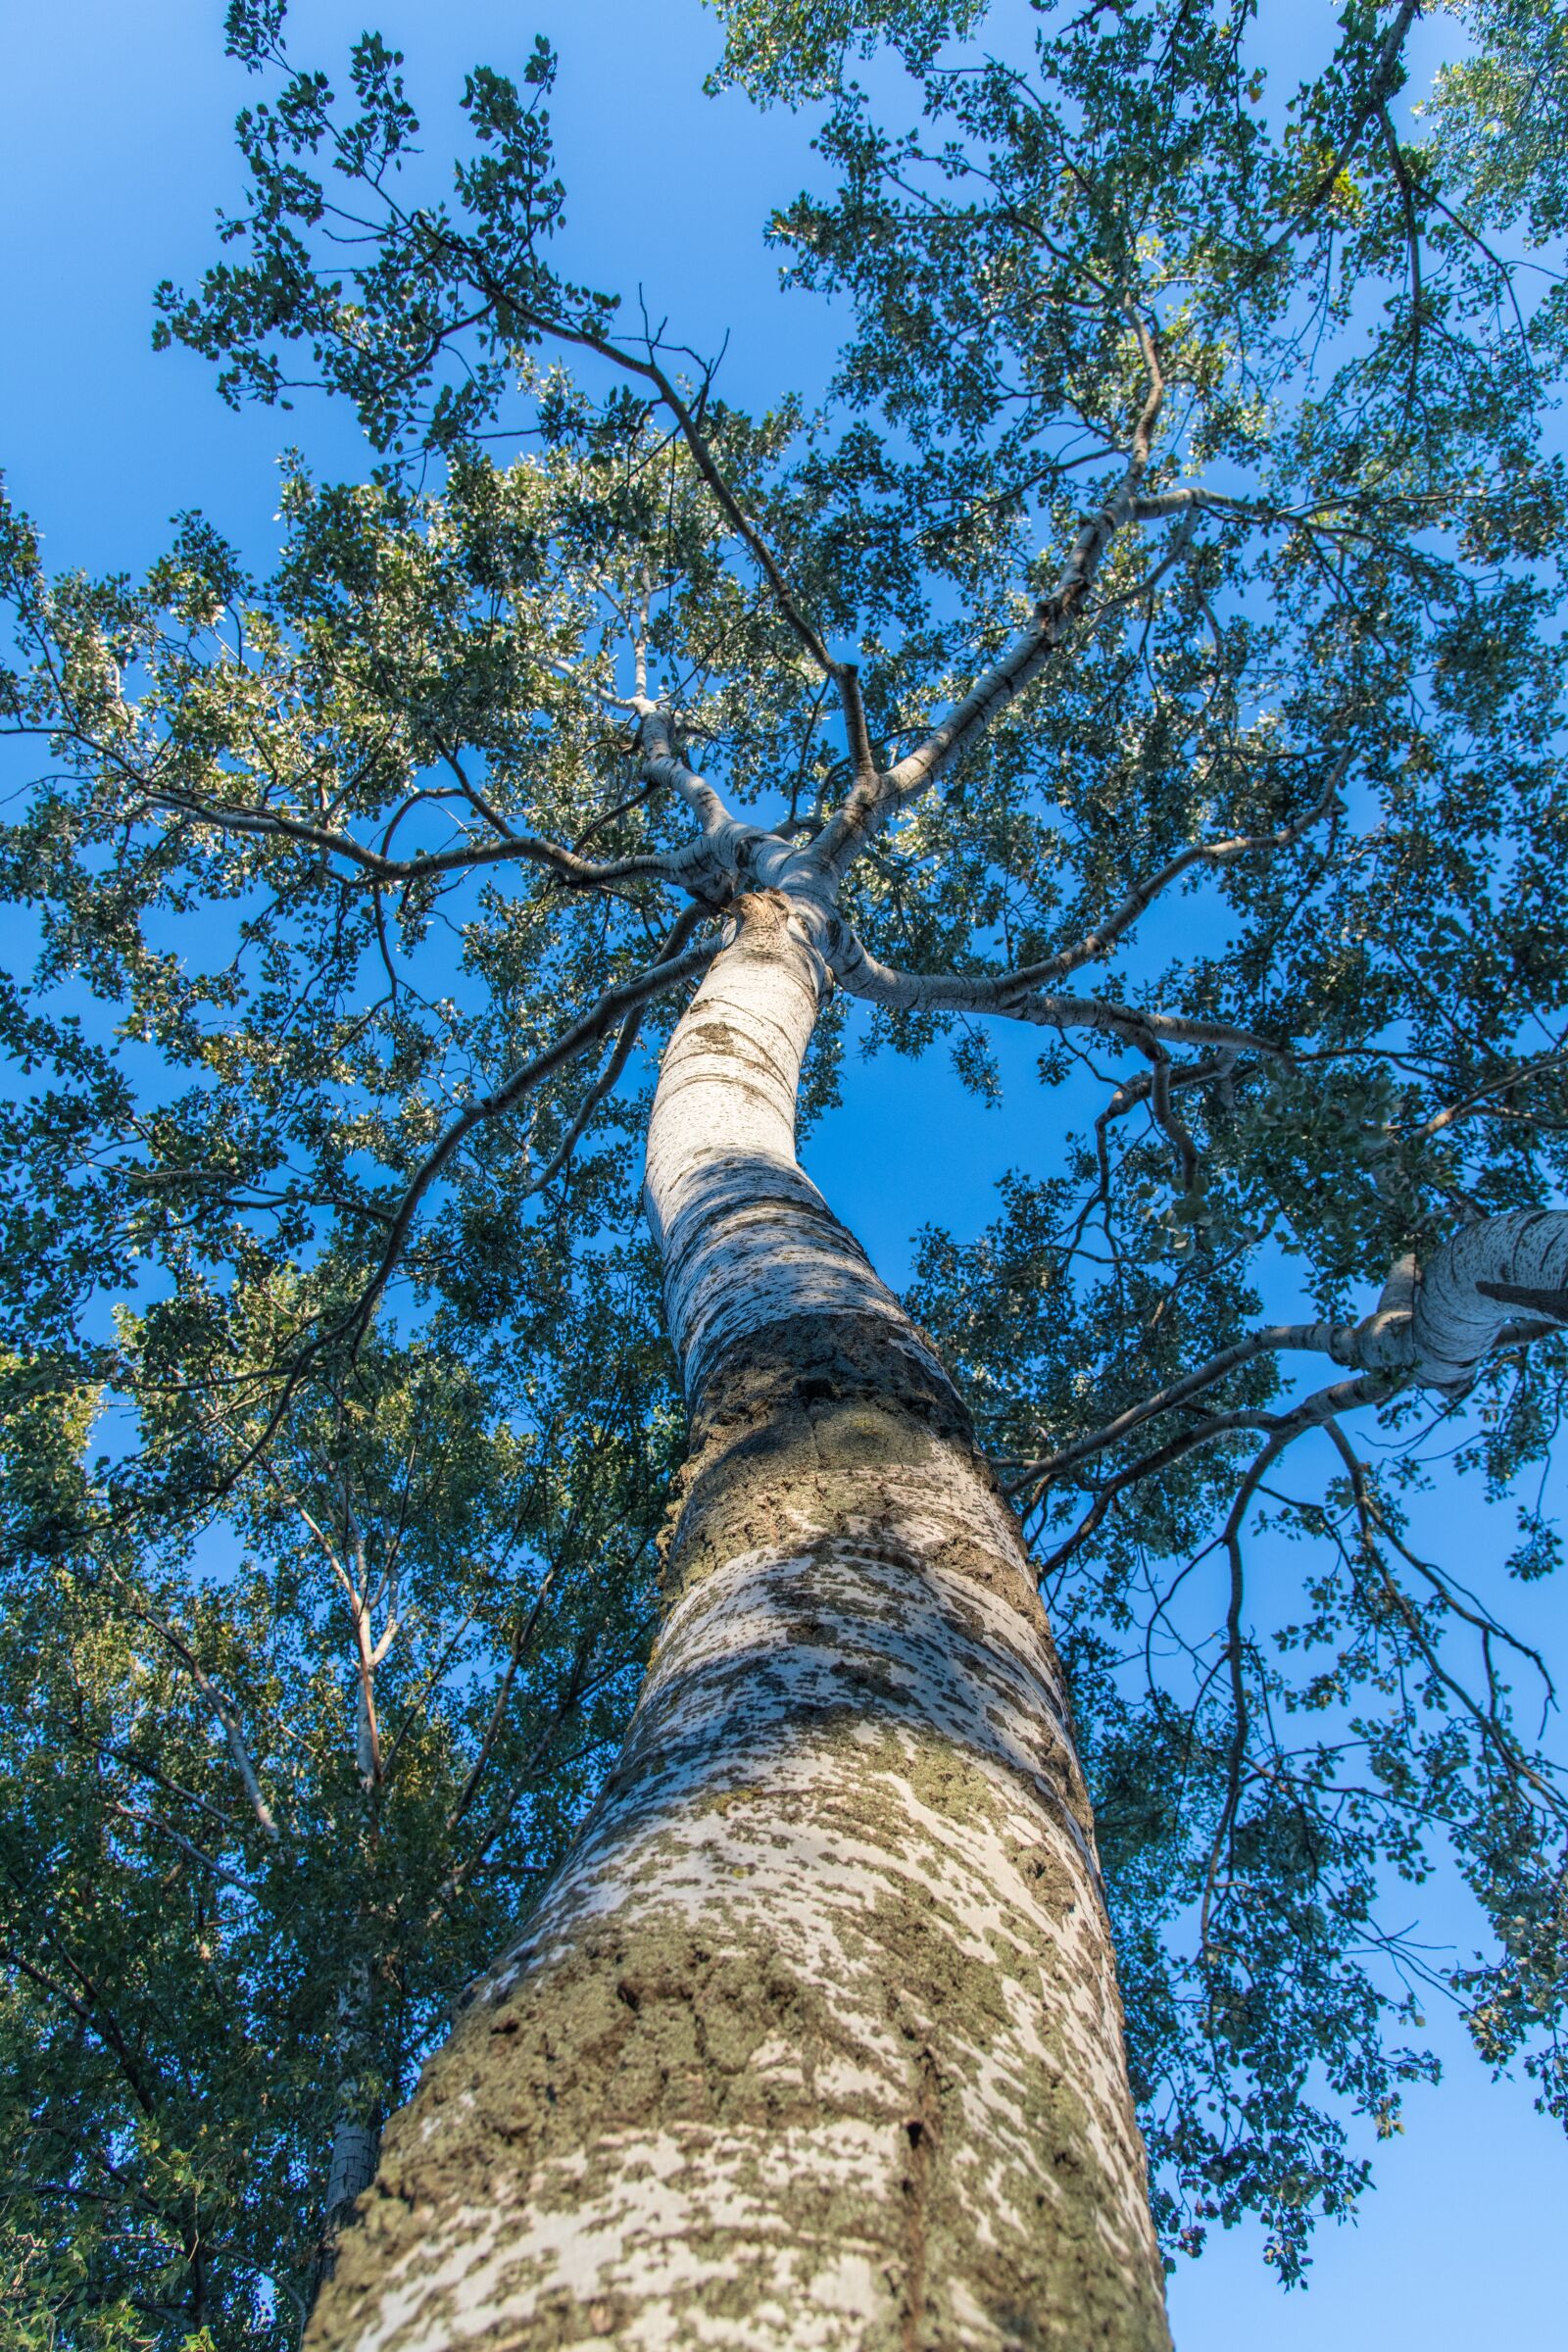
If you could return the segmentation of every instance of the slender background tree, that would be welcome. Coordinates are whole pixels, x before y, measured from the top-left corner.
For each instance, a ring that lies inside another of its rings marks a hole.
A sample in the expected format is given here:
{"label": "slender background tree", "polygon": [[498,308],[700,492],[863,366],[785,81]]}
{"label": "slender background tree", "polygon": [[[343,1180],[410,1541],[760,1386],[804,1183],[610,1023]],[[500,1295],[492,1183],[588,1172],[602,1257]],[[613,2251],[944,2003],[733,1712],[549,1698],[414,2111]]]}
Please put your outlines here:
{"label": "slender background tree", "polygon": [[[15,715],[53,734],[63,772],[12,848],[18,894],[45,908],[45,981],[76,978],[124,1010],[120,1052],[18,1004],[18,1055],[59,1074],[21,1116],[19,1559],[51,1549],[177,1660],[265,1847],[282,1831],[233,1698],[149,1579],[216,1509],[267,1558],[303,1511],[350,1621],[342,1760],[374,1785],[370,1660],[397,1612],[388,1550],[427,1555],[444,1596],[454,1509],[490,1536],[506,1461],[474,1471],[488,1507],[398,1484],[377,1455],[452,1405],[442,1348],[474,1378],[475,1331],[506,1332],[482,1405],[506,1452],[555,1378],[579,1399],[562,1299],[589,1319],[632,1169],[569,1155],[595,1115],[634,1123],[641,1007],[713,951],[698,921],[742,884],[846,873],[817,948],[913,1050],[944,1026],[977,1095],[996,1084],[984,1024],[1017,1013],[1128,1057],[1083,1076],[1047,1054],[1084,1155],[1008,1185],[1003,1223],[976,1249],[930,1238],[915,1298],[1036,1532],[1068,1659],[1118,1920],[1135,2055],[1172,2231],[1258,2203],[1291,2269],[1312,2209],[1352,2197],[1360,2167],[1321,2083],[1386,2128],[1410,2058],[1390,2047],[1379,1876],[1424,1868],[1423,1836],[1447,1834],[1503,1931],[1501,1959],[1465,1989],[1484,2042],[1532,2048],[1552,2096],[1556,1813],[1547,1768],[1508,1714],[1492,1610],[1409,1543],[1398,1487],[1369,1480],[1345,1414],[1437,1409],[1445,1440],[1489,1350],[1473,1466],[1507,1483],[1550,1436],[1557,1263],[1497,1213],[1551,1200],[1560,952],[1546,881],[1558,856],[1549,610],[1558,491],[1530,424],[1556,358],[1554,301],[1514,266],[1520,238],[1553,230],[1551,182],[1489,125],[1549,115],[1556,31],[1546,16],[1496,18],[1419,145],[1392,119],[1410,10],[1351,20],[1330,70],[1273,144],[1244,28],[1156,12],[1067,24],[1028,80],[1028,26],[993,66],[925,81],[934,129],[891,147],[851,91],[825,133],[844,193],[785,217],[800,272],[846,288],[863,324],[843,387],[864,418],[814,439],[788,408],[757,423],[721,407],[705,368],[554,276],[542,257],[557,207],[538,100],[478,75],[468,91],[482,151],[448,218],[401,204],[389,163],[411,131],[383,51],[358,53],[359,122],[339,133],[308,77],[248,128],[258,200],[233,266],[169,320],[222,358],[235,394],[324,370],[404,467],[352,494],[289,473],[290,550],[268,591],[195,519],[146,591],[43,582],[19,526],[12,578],[39,667]],[[1249,1600],[1245,1538],[1255,1501],[1320,1546],[1282,1651]],[[334,158],[381,245],[353,310],[312,262],[317,151]],[[374,2128],[354,2041],[365,1972],[346,1950],[317,2037],[338,2055],[318,2146]],[[736,15],[733,67],[764,94],[808,95],[842,61],[754,10]],[[32,1428],[76,1430],[107,1396],[139,1419],[80,1494]],[[199,2227],[166,2243],[184,2178],[154,2204],[172,2326],[206,2325]],[[394,1273],[421,1284],[435,1363],[381,1362],[368,1334]],[[123,1288],[132,1250],[155,1259],[154,1301],[112,1342],[94,1337],[86,1287]],[[519,368],[536,461],[495,470],[474,443]],[[1285,1346],[1339,1356],[1344,1375],[1304,1401],[1257,1385]],[[540,879],[464,906],[462,958],[439,944],[457,876],[521,867]],[[676,742],[771,823],[763,841],[704,801]],[[1193,952],[1161,901],[1209,875],[1222,893]],[[117,2254],[84,2309],[154,2309]],[[1186,1569],[1200,1526],[1219,1537],[1216,1624]],[[1326,1481],[1284,1490],[1275,1463],[1316,1428]],[[1552,1565],[1550,1530],[1530,1511],[1518,1569]],[[889,21],[922,70],[944,24]],[[656,1393],[644,1375],[605,1414],[643,1424]],[[575,389],[548,362],[549,339],[590,356]],[[620,1038],[586,1087],[565,1053]],[[525,1408],[508,1387],[521,1345],[540,1367]],[[1109,962],[1115,987],[1070,998],[1059,983]],[[154,1824],[227,1868],[182,1814]],[[855,852],[907,790],[910,820]],[[259,63],[276,25],[234,20]],[[1349,1307],[1394,1269],[1379,1318]],[[615,1313],[648,1292],[628,1259]],[[217,902],[238,938],[189,923]]]}

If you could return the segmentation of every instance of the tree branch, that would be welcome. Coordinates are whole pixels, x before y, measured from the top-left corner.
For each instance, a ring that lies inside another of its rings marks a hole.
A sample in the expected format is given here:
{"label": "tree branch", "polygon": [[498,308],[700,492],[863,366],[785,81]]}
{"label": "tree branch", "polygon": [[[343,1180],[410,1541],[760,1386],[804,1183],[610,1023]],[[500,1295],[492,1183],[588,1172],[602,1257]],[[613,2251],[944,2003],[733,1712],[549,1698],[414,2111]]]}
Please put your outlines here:
{"label": "tree branch", "polygon": [[834,975],[848,993],[890,1009],[990,1014],[1060,1029],[1087,1028],[1115,1036],[1147,1053],[1157,1050],[1158,1041],[1218,1045],[1281,1059],[1289,1048],[1229,1024],[1129,1007],[1111,1000],[1061,996],[1032,991],[1028,972],[994,975],[915,974],[886,965],[868,954],[853,931],[841,925],[833,959]]}
{"label": "tree branch", "polygon": [[435,241],[462,255],[472,282],[496,314],[507,313],[560,342],[584,349],[651,384],[675,422],[699,473],[763,575],[782,618],[818,667],[830,677],[836,674],[835,663],[818,632],[800,608],[781,565],[758,525],[750,518],[723,472],[694,414],[654,355],[651,341],[646,359],[627,351],[584,323],[571,324],[537,308],[496,283],[471,241],[437,229]]}
{"label": "tree branch", "polygon": [[134,1612],[167,1645],[184,1666],[220,1728],[256,1821],[270,1843],[281,1842],[281,1831],[267,1802],[235,1710],[201,1666],[187,1642],[143,1600],[126,1578],[109,1562],[109,1572],[129,1595]]}
{"label": "tree branch", "polygon": [[1317,1323],[1267,1327],[1220,1352],[1101,1427],[1041,1459],[1023,1466],[1016,1474],[1011,1492],[1030,1484],[1045,1485],[1112,1446],[1147,1422],[1183,1405],[1264,1354],[1297,1349],[1336,1356],[1340,1328]]}
{"label": "tree branch", "polygon": [[1298,1349],[1320,1352],[1358,1370],[1361,1377],[1318,1392],[1284,1414],[1243,1409],[1211,1415],[1104,1482],[1085,1518],[1042,1573],[1058,1566],[1099,1524],[1116,1494],[1195,1449],[1245,1428],[1289,1434],[1352,1405],[1380,1401],[1413,1384],[1460,1396],[1472,1384],[1482,1359],[1496,1348],[1525,1344],[1568,1325],[1568,1210],[1511,1211],[1478,1221],[1442,1247],[1418,1274],[1413,1256],[1397,1261],[1373,1313],[1355,1325],[1305,1324],[1270,1326],[1226,1349],[1108,1422],[1043,1458],[1015,1466],[1004,1491],[1038,1500],[1047,1487],[1156,1417],[1192,1404],[1199,1395],[1265,1352]]}
{"label": "tree branch", "polygon": [[1053,591],[1037,603],[1031,623],[921,744],[886,772],[860,777],[816,843],[814,856],[827,870],[840,871],[890,817],[916,796],[987,730],[995,716],[1023,692],[1067,638],[1074,618],[1087,598],[1111,540],[1133,514],[1138,488],[1147,470],[1165,385],[1154,339],[1143,318],[1128,304],[1126,314],[1145,365],[1149,383],[1120,483],[1098,510],[1085,516]]}
{"label": "tree branch", "polygon": [[711,942],[705,940],[669,960],[655,963],[633,978],[606,991],[588,1012],[539,1054],[508,1075],[495,1090],[471,1102],[452,1121],[412,1179],[392,1214],[387,1240],[377,1269],[351,1313],[328,1337],[363,1334],[400,1259],[420,1201],[474,1129],[511,1109],[540,1083],[568,1065],[633,1012],[700,971],[711,956]]}
{"label": "tree branch", "polygon": [[[1213,1415],[1115,1474],[1095,1491],[1093,1502],[1079,1524],[1040,1569],[1042,1580],[1059,1568],[1099,1526],[1113,1502],[1129,1488],[1174,1464],[1190,1452],[1246,1430],[1290,1437],[1341,1411],[1385,1400],[1407,1383],[1396,1373],[1375,1372],[1325,1387],[1284,1414],[1243,1409]],[[1029,1467],[1006,1484],[1008,1495],[1018,1495],[1047,1484]]]}
{"label": "tree branch", "polygon": [[1568,1801],[1537,1772],[1497,1714],[1495,1704],[1486,1707],[1443,1665],[1413,1602],[1391,1574],[1372,1539],[1371,1529],[1376,1524],[1387,1536],[1389,1532],[1367,1484],[1365,1469],[1338,1426],[1331,1420],[1327,1430],[1347,1469],[1361,1533],[1363,1558],[1373,1568],[1412,1641],[1434,1678],[1458,1700],[1511,1778],[1526,1782],[1558,1817],[1568,1814]]}
{"label": "tree branch", "polygon": [[1071,973],[1085,963],[1102,960],[1160,894],[1197,865],[1225,866],[1252,854],[1273,854],[1295,845],[1335,807],[1337,794],[1350,763],[1348,753],[1337,761],[1320,799],[1300,817],[1267,834],[1231,836],[1216,842],[1193,845],[1180,853],[1156,872],[1136,886],[1107,918],[1073,946],[1016,974],[1019,985],[1028,986]]}
{"label": "tree branch", "polygon": [[404,884],[446,872],[461,872],[502,862],[526,861],[543,865],[560,881],[571,888],[603,888],[640,877],[674,881],[676,861],[659,853],[600,863],[582,859],[567,849],[533,836],[508,830],[501,839],[405,858],[386,858],[344,833],[262,808],[236,808],[141,782],[141,788],[150,805],[216,828],[255,838],[281,838],[344,859],[369,882],[379,885]]}
{"label": "tree branch", "polygon": [[248,1882],[218,1861],[172,1825],[159,1817],[120,1802],[113,1802],[109,1809],[120,1818],[154,1831],[174,1842],[189,1858],[228,1886],[248,1895],[253,1891]]}
{"label": "tree branch", "polygon": [[1298,228],[1334,187],[1360,139],[1395,89],[1400,50],[1418,15],[1420,0],[1403,0],[1381,46],[1377,63],[1349,130],[1302,203],[1298,206],[1275,240],[1249,266],[1248,276],[1262,274],[1288,249]]}

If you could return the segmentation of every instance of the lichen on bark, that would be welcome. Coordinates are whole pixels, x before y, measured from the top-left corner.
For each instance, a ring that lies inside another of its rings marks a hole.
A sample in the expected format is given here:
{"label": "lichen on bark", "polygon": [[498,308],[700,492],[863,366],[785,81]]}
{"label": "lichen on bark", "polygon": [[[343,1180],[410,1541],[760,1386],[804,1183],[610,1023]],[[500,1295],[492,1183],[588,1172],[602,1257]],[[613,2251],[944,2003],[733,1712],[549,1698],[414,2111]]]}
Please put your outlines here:
{"label": "lichen on bark", "polygon": [[[379,2174],[313,2326],[318,2351],[436,2352],[438,2347],[817,2346],[859,2352],[1064,2352],[1086,2344],[1146,2352],[1169,2344],[1123,2050],[1112,1953],[1061,1672],[1019,1538],[950,1380],[794,1161],[794,1091],[822,978],[807,936],[772,905],[761,907],[715,965],[664,1058],[686,1132],[650,1139],[651,1212],[670,1253],[673,1330],[692,1365],[692,1443],[671,1524],[666,1612],[625,1745],[572,1856],[389,2131]],[[766,1281],[720,1299],[727,1226],[752,1208],[770,1229]]]}

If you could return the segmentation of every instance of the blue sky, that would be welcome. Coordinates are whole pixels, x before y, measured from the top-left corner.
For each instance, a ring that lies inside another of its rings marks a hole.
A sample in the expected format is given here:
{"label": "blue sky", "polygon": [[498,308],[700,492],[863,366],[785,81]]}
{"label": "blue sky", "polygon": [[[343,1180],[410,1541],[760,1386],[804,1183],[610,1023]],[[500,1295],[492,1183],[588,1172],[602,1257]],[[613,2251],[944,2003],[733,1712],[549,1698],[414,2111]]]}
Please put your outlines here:
{"label": "blue sky", "polygon": [[[198,503],[261,564],[276,541],[274,451],[297,438],[322,469],[358,470],[367,461],[351,426],[316,412],[228,414],[199,362],[149,351],[150,294],[159,276],[192,277],[212,253],[212,207],[237,185],[228,123],[251,87],[221,53],[221,0],[59,0],[12,13],[0,42],[0,274],[7,333],[0,374],[0,455],[15,494],[44,527],[50,563],[137,570],[164,543],[172,513]],[[646,296],[679,340],[710,350],[730,334],[723,386],[737,400],[761,403],[784,388],[818,393],[832,362],[833,324],[819,305],[781,295],[759,230],[767,211],[810,174],[808,122],[699,95],[717,29],[699,0],[539,0],[531,16],[497,0],[450,0],[447,8],[298,0],[291,15],[298,53],[334,69],[366,23],[406,48],[431,153],[438,158],[464,70],[481,60],[517,70],[537,28],[550,32],[564,59],[555,118],[569,201],[564,261],[573,276]],[[1527,2084],[1491,2084],[1455,2026],[1434,2019],[1433,2035],[1449,2067],[1442,2089],[1409,2094],[1407,2135],[1385,2153],[1359,2228],[1320,2232],[1310,2291],[1285,2298],[1261,2265],[1256,2235],[1239,2230],[1178,2276],[1171,2303],[1181,2352],[1467,2351],[1492,2341],[1547,2347],[1566,2338],[1553,2248],[1568,2211],[1568,2141],[1533,2111]],[[904,1062],[858,1069],[852,1099],[813,1139],[811,1168],[895,1282],[906,1272],[909,1232],[930,1219],[968,1234],[990,1214],[995,1172],[1050,1154],[1038,1089],[1026,1083],[1038,1040],[1004,1055],[1019,1079],[1002,1112],[984,1114],[936,1062],[915,1078]],[[1423,1889],[1423,1922],[1433,1943],[1468,1946],[1474,1932],[1462,1889]],[[1295,46],[1330,24],[1319,0],[1271,1]],[[1448,1546],[1483,1554],[1495,1544],[1478,1515],[1448,1516]],[[869,1185],[867,1139],[907,1175],[897,1199]],[[1561,1598],[1532,1594],[1548,1635]],[[930,1116],[950,1089],[953,1116]]]}

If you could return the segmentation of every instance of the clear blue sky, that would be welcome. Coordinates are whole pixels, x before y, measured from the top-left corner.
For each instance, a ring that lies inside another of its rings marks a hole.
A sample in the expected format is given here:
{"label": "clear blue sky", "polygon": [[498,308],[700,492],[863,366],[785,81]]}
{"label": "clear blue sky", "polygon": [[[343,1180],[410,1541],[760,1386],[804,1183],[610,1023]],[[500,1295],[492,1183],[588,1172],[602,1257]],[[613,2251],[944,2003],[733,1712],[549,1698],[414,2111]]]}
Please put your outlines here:
{"label": "clear blue sky", "polygon": [[[0,271],[5,328],[0,376],[0,454],[15,494],[43,526],[51,563],[137,570],[163,544],[172,513],[198,503],[261,564],[274,542],[274,450],[297,438],[325,469],[357,470],[366,461],[355,435],[317,412],[230,416],[194,359],[149,352],[150,290],[159,276],[192,277],[212,252],[211,210],[236,184],[228,123],[252,86],[221,55],[221,0],[54,0],[11,11],[0,40]],[[779,296],[760,223],[808,174],[808,124],[699,96],[717,29],[699,0],[537,0],[532,16],[495,0],[400,1],[378,11],[359,0],[295,0],[295,49],[333,70],[367,23],[404,46],[434,157],[469,64],[519,68],[537,26],[553,35],[564,60],[555,115],[569,199],[565,263],[573,276],[646,295],[679,339],[710,350],[730,332],[724,388],[743,402],[821,386],[833,354],[832,323],[816,305]],[[1491,2084],[1455,2028],[1433,2028],[1449,2072],[1442,2089],[1409,2095],[1407,2134],[1384,2155],[1358,2229],[1320,2232],[1310,2291],[1285,2298],[1259,2262],[1256,2236],[1239,2230],[1178,2276],[1171,2303],[1180,2352],[1473,2352],[1480,2346],[1568,2347],[1558,2250],[1568,2220],[1568,2141],[1534,2111],[1524,2083]],[[984,1114],[936,1062],[916,1075],[902,1061],[858,1070],[851,1103],[824,1123],[809,1153],[813,1170],[895,1282],[906,1272],[910,1230],[931,1219],[969,1233],[990,1214],[994,1173],[1050,1157],[1029,1042],[1020,1040],[1006,1108]],[[1423,1921],[1433,1942],[1468,1948],[1475,1936],[1462,1889],[1423,1889]],[[872,1192],[863,1171],[872,1133],[908,1176],[903,1198]],[[1328,23],[1323,0],[1264,1],[1299,40]],[[1494,1546],[1483,1521],[1448,1517],[1448,1545]],[[1536,1595],[1546,1635],[1560,1627],[1561,1595]],[[931,1121],[932,1091],[953,1093],[952,1117]],[[932,1156],[933,1131],[952,1139],[946,1156]]]}

